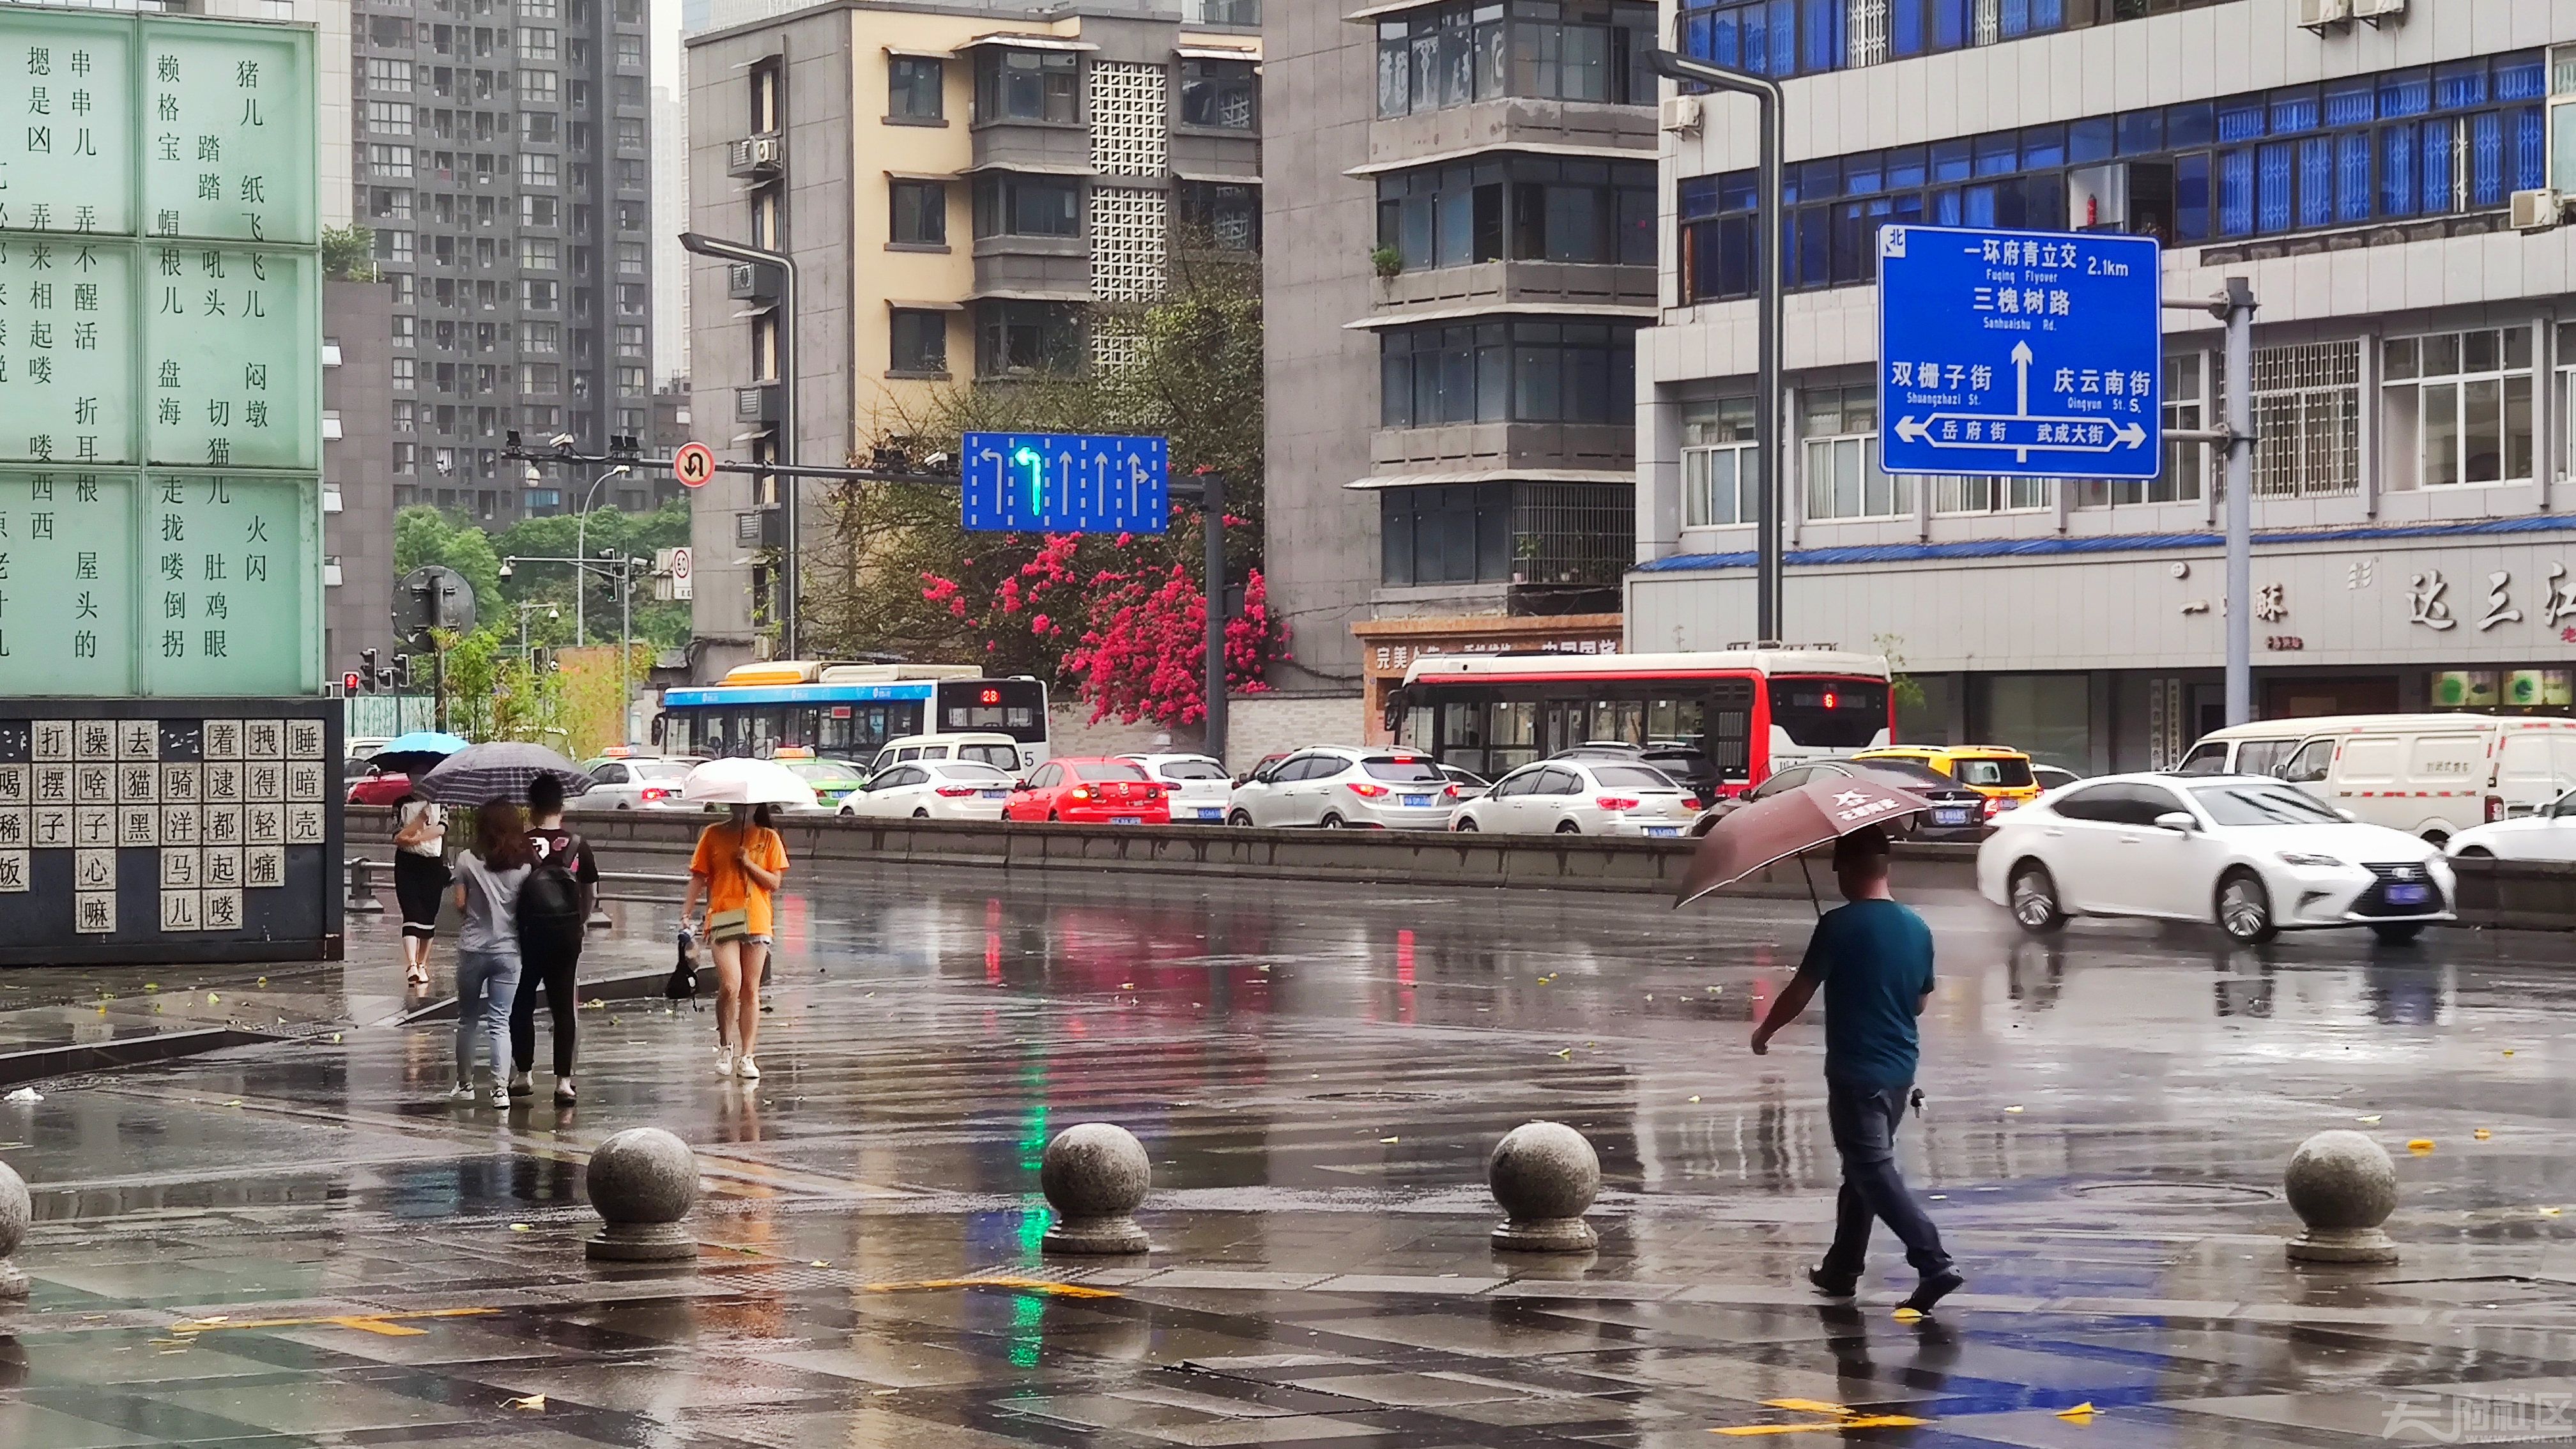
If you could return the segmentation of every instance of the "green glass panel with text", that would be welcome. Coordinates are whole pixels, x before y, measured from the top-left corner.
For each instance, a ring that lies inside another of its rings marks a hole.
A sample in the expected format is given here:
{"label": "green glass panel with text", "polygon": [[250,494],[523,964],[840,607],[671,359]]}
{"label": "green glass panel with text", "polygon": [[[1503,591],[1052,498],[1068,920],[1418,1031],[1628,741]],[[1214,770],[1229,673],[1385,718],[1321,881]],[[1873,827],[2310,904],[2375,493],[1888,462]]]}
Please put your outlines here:
{"label": "green glass panel with text", "polygon": [[135,333],[134,245],[126,240],[0,234],[0,461],[95,465],[136,463],[137,434],[132,410]]}
{"label": "green glass panel with text", "polygon": [[312,479],[251,478],[233,474],[156,472],[144,474],[137,632],[143,694],[161,696],[289,695],[319,690],[319,603],[318,482]]}
{"label": "green glass panel with text", "polygon": [[144,234],[154,237],[209,238],[280,244],[318,244],[316,132],[313,31],[290,26],[255,26],[157,18],[142,21],[141,104]]}
{"label": "green glass panel with text", "polygon": [[135,26],[127,19],[15,8],[0,28],[0,182],[0,229],[121,235],[139,231],[133,212],[136,163],[134,129],[139,112],[134,86]]}
{"label": "green glass panel with text", "polygon": [[319,261],[314,253],[148,242],[142,247],[140,305],[145,315],[141,407],[145,412],[148,462],[170,466],[319,470]]}
{"label": "green glass panel with text", "polygon": [[120,696],[134,693],[135,639],[133,574],[137,476],[125,471],[0,469],[0,696]]}

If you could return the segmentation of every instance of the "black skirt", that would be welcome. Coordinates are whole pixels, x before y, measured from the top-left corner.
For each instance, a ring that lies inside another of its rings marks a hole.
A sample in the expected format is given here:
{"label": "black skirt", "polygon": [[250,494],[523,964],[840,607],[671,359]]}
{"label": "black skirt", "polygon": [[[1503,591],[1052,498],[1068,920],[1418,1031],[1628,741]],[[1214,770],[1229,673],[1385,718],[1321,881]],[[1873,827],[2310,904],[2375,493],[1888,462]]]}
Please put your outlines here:
{"label": "black skirt", "polygon": [[394,883],[405,934],[426,937],[434,935],[443,895],[451,881],[450,873],[443,859],[397,849],[394,864]]}

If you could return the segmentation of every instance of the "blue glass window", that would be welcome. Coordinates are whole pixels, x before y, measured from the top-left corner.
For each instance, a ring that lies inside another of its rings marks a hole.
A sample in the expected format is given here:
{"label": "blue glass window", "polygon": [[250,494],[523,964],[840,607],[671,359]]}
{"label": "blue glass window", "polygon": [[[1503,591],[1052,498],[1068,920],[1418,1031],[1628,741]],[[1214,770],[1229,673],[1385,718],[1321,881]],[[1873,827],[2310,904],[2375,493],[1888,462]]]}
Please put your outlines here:
{"label": "blue glass window", "polygon": [[2108,160],[2116,153],[2115,122],[2108,116],[2076,121],[2069,126],[2068,157],[2075,164],[2088,164]]}
{"label": "blue glass window", "polygon": [[2336,177],[2335,145],[2331,138],[2313,137],[2298,142],[2298,190],[2297,227],[2314,228],[2331,225],[2335,222]]}
{"label": "blue glass window", "polygon": [[2173,149],[2179,150],[2211,144],[2215,137],[2215,108],[2211,103],[2177,105],[2168,109],[2165,116],[2166,144]]}
{"label": "blue glass window", "polygon": [[2507,175],[2503,115],[2498,112],[2487,112],[2470,117],[2468,155],[2470,171],[2469,203],[2472,207],[2487,208],[2505,206]]}
{"label": "blue glass window", "polygon": [[1930,149],[1933,180],[1951,182],[1967,180],[1973,173],[1970,143],[1964,140],[1935,142]]}
{"label": "blue glass window", "polygon": [[2156,153],[2165,150],[2165,117],[2162,111],[2150,110],[2124,114],[2117,118],[2118,150],[2121,155],[2132,156]]}
{"label": "blue glass window", "polygon": [[2031,25],[2034,30],[2053,30],[2063,28],[2065,21],[2065,0],[2030,0]]}
{"label": "blue glass window", "polygon": [[2017,134],[2008,132],[1980,136],[1975,140],[1976,155],[1975,174],[1980,177],[2007,175],[2018,169],[2020,156]]}
{"label": "blue glass window", "polygon": [[2540,99],[2547,91],[2547,74],[2542,54],[2537,51],[2499,57],[2493,62],[2493,95],[2499,102]]}
{"label": "blue glass window", "polygon": [[1801,25],[1803,43],[1802,70],[1812,73],[1835,70],[1844,57],[1843,32],[1843,7],[1839,0],[1805,0]]}
{"label": "blue glass window", "polygon": [[2372,216],[2372,146],[2370,133],[2364,132],[2342,136],[2338,141],[2336,189],[2337,197],[2337,220],[2346,223],[2367,222]]}
{"label": "blue glass window", "polygon": [[1841,164],[1838,158],[1807,162],[1796,168],[1801,179],[1794,199],[1817,201],[1828,199],[1840,193],[1842,186]]}
{"label": "blue glass window", "polygon": [[2176,159],[2176,231],[2178,239],[2189,241],[2206,240],[2211,234],[2210,159],[2208,153],[2192,153]]}
{"label": "blue glass window", "polygon": [[2446,64],[2435,69],[2433,87],[2436,107],[2444,110],[2457,109],[2484,104],[2487,99],[2488,69],[2484,59]]}
{"label": "blue glass window", "polygon": [[2420,128],[2420,171],[2419,178],[2423,214],[2442,215],[2452,211],[2453,173],[2453,130],[2449,124],[2427,123]]}
{"label": "blue glass window", "polygon": [[1881,191],[1884,185],[1885,163],[1884,153],[1873,152],[1845,159],[1843,170],[1844,193],[1851,195],[1869,195]]}
{"label": "blue glass window", "polygon": [[2291,91],[2274,93],[2270,103],[2270,133],[2276,136],[2293,135],[2317,128],[2320,117],[2319,92],[2310,86]]}
{"label": "blue glass window", "polygon": [[2031,27],[2031,0],[2002,0],[1999,19],[2000,34],[2005,38],[2016,38],[2028,34]]}
{"label": "blue glass window", "polygon": [[2380,131],[2381,193],[2379,211],[2386,217],[2409,217],[2416,214],[2419,204],[2416,186],[2417,126],[2411,123],[2383,127]]}
{"label": "blue glass window", "polygon": [[2327,87],[2324,94],[2323,118],[2326,125],[2334,127],[2365,124],[2375,119],[2375,86],[2367,78],[2336,83]]}
{"label": "blue glass window", "polygon": [[2430,73],[2422,69],[2392,73],[2382,77],[2379,84],[2379,113],[2385,120],[2427,114],[2432,108],[2432,89]]}
{"label": "blue glass window", "polygon": [[1676,186],[1676,207],[1680,219],[1686,221],[1714,216],[1720,210],[1721,179],[1713,176],[1683,178]]}
{"label": "blue glass window", "polygon": [[1796,46],[1797,26],[1795,0],[1772,0],[1770,7],[1768,61],[1770,74],[1778,78],[1794,75],[1796,71]]}
{"label": "blue glass window", "polygon": [[2518,190],[2540,189],[2546,185],[2546,125],[2543,107],[2518,107],[2510,113],[2512,161],[2512,188]]}
{"label": "blue glass window", "polygon": [[2222,144],[2239,142],[2260,137],[2265,133],[2264,107],[2258,99],[2247,99],[2220,104],[2216,114],[2217,140]]}
{"label": "blue glass window", "polygon": [[1887,153],[1886,182],[1892,188],[1901,190],[1922,187],[1928,179],[1927,150],[1921,146],[1898,148]]}
{"label": "blue glass window", "polygon": [[1741,67],[1749,73],[1762,74],[1767,68],[1768,6],[1758,3],[1737,12],[1741,18]]}
{"label": "blue glass window", "polygon": [[1740,65],[1738,13],[1733,10],[1711,14],[1692,15],[1688,23],[1686,43],[1691,54],[1722,67],[1732,69]]}
{"label": "blue glass window", "polygon": [[1754,171],[1742,171],[1729,174],[1722,179],[1718,205],[1722,211],[1731,212],[1753,210],[1758,204],[1759,174]]}
{"label": "blue glass window", "polygon": [[1941,189],[1933,194],[1933,224],[1955,227],[1965,225],[1961,191],[1955,187]]}
{"label": "blue glass window", "polygon": [[1977,227],[1991,227],[1997,225],[1996,187],[1988,184],[1968,187],[1963,190],[1965,225]]}
{"label": "blue glass window", "polygon": [[2288,142],[2275,142],[2256,148],[2257,174],[2257,229],[2267,233],[2285,231],[2292,226],[2295,173],[2293,163],[2295,148]]}
{"label": "blue glass window", "polygon": [[1891,56],[1899,58],[1914,57],[1925,53],[1927,40],[1922,0],[1895,0],[1889,15],[1889,43]]}
{"label": "blue glass window", "polygon": [[2021,132],[2022,167],[2027,170],[2061,167],[2066,164],[2067,130],[2063,125],[2048,125],[2028,128]]}
{"label": "blue glass window", "polygon": [[1939,50],[1955,50],[1967,45],[1971,36],[1970,0],[1931,0],[1934,19],[1934,45]]}
{"label": "blue glass window", "polygon": [[2251,150],[2241,148],[2218,153],[2218,231],[2223,236],[2242,236],[2252,234],[2255,222],[2254,156]]}

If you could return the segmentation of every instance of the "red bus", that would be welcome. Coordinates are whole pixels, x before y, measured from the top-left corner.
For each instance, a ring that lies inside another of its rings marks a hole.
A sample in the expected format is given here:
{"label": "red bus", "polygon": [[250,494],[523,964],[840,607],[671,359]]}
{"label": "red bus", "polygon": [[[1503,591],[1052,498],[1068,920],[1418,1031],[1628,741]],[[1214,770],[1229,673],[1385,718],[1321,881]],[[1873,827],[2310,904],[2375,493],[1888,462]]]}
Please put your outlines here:
{"label": "red bus", "polygon": [[1403,744],[1490,779],[1523,764],[1581,746],[1622,745],[1643,749],[1651,762],[1720,796],[1742,793],[1785,765],[1854,754],[1892,743],[1895,719],[1886,658],[1826,649],[1774,648],[1667,654],[1464,654],[1419,657],[1389,701],[1389,724]]}

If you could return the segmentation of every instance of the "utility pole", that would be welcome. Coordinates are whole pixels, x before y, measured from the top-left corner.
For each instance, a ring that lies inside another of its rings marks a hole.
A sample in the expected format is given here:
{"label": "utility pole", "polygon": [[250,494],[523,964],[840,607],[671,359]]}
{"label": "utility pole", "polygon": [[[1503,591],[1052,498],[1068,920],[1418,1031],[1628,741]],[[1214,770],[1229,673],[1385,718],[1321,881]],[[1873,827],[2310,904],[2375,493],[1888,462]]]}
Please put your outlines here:
{"label": "utility pole", "polygon": [[[679,239],[684,249],[696,255],[779,268],[781,282],[776,331],[778,418],[773,462],[792,465],[797,449],[797,354],[794,335],[797,316],[797,268],[791,255],[685,231]],[[780,574],[781,658],[799,658],[801,605],[799,499],[795,473],[782,469],[777,473],[783,529]]]}
{"label": "utility pole", "polygon": [[1228,701],[1228,674],[1225,655],[1227,612],[1225,495],[1222,476],[1212,471],[1201,474],[1205,565],[1205,658],[1204,751],[1222,767],[1225,763]]}
{"label": "utility pole", "polygon": [[2227,724],[2248,723],[2253,717],[2251,687],[2251,627],[2255,610],[2251,576],[2251,503],[2255,439],[2253,414],[2251,325],[2256,306],[2249,278],[2228,277],[2224,294],[2226,381],[2225,424],[2230,434],[2226,466],[2226,657],[2224,695]]}

